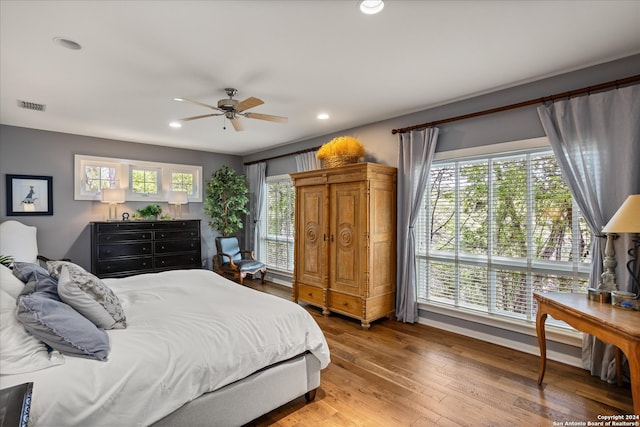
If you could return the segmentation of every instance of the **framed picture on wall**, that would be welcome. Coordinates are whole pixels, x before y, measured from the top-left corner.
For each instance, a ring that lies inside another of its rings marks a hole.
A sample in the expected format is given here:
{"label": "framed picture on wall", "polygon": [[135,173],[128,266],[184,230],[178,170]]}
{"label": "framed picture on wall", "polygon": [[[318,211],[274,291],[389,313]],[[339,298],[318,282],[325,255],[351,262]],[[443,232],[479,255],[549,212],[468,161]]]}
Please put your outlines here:
{"label": "framed picture on wall", "polygon": [[52,176],[16,175],[6,174],[6,189],[7,199],[6,203],[7,211],[6,216],[12,216],[53,215]]}

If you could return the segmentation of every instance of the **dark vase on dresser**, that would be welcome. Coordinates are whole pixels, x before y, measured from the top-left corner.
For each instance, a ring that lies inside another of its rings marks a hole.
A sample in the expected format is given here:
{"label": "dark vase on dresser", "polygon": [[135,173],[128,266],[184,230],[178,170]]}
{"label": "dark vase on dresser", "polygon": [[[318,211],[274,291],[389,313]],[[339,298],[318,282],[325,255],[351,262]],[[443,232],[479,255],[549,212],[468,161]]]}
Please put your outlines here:
{"label": "dark vase on dresser", "polygon": [[137,274],[179,269],[201,268],[201,251],[200,220],[173,220],[171,221],[138,221],[106,222],[91,222],[91,272],[100,278],[115,277],[124,277]]}

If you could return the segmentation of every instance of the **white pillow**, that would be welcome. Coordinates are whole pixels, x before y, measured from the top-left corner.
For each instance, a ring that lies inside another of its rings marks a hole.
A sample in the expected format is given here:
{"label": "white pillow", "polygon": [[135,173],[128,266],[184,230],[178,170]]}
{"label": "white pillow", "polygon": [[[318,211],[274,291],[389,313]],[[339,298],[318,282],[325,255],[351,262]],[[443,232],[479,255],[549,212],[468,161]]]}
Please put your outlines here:
{"label": "white pillow", "polygon": [[58,279],[58,285],[57,290],[61,300],[73,308],[101,329],[121,329],[126,328],[126,317],[120,301],[113,291],[98,278],[77,265],[70,262],[60,261],[48,261],[47,266],[51,276]]}
{"label": "white pillow", "polygon": [[48,352],[46,345],[29,334],[16,318],[16,306],[15,299],[5,289],[0,289],[0,344],[0,375],[27,373],[59,365],[64,364],[64,357],[57,351]]}
{"label": "white pillow", "polygon": [[15,307],[15,301],[20,293],[24,289],[24,284],[21,280],[14,276],[12,271],[4,265],[0,264],[0,289],[4,290],[9,295],[13,297],[13,304]]}

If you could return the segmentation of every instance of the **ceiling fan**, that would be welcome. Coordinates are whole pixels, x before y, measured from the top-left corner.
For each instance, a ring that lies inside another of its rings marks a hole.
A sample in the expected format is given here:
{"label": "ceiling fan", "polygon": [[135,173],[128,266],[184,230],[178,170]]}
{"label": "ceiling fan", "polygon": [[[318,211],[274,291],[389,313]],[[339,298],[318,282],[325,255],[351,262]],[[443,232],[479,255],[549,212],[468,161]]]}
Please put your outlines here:
{"label": "ceiling fan", "polygon": [[239,115],[248,118],[270,121],[281,123],[287,123],[288,118],[279,116],[257,113],[247,112],[248,109],[264,104],[264,101],[254,97],[250,97],[240,102],[232,97],[238,92],[236,88],[225,88],[225,91],[229,98],[218,100],[217,107],[197,101],[180,98],[175,98],[176,101],[193,103],[204,107],[219,111],[218,113],[214,113],[184,118],[179,120],[185,122],[215,116],[223,116],[231,122],[235,131],[243,131],[242,123],[239,120]]}

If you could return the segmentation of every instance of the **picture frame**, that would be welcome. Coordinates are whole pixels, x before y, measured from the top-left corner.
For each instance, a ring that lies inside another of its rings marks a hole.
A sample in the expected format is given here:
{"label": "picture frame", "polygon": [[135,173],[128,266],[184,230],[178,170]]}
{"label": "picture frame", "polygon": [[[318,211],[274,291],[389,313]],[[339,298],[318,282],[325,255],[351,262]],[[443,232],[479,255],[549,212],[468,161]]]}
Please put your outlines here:
{"label": "picture frame", "polygon": [[52,180],[52,176],[20,175],[6,174],[6,192],[7,196],[6,205],[6,216],[24,216],[53,215],[53,201]]}

